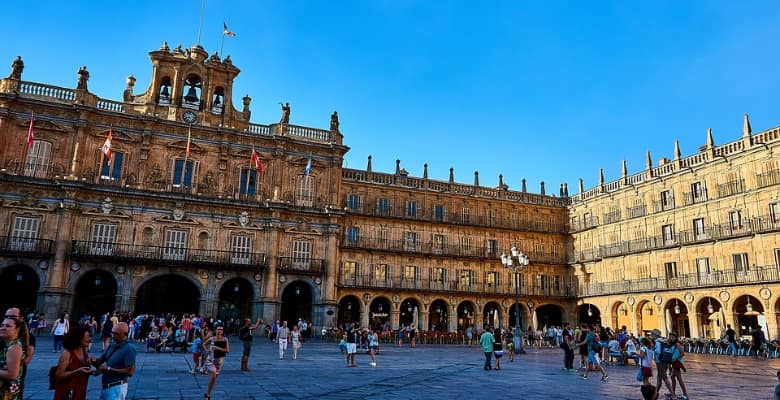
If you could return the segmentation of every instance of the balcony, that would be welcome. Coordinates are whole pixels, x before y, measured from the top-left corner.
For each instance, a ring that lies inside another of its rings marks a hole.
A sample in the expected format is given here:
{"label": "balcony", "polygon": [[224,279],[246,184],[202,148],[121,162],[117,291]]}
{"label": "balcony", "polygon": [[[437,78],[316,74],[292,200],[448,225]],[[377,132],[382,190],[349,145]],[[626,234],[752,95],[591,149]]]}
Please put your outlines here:
{"label": "balcony", "polygon": [[669,197],[669,198],[663,200],[655,201],[652,202],[653,206],[654,212],[660,212],[670,210],[675,208],[675,202],[673,197]]}
{"label": "balcony", "polygon": [[[464,294],[494,294],[502,296],[515,295],[515,287],[510,283],[487,283],[474,281],[470,282],[454,280],[429,279],[425,278],[417,279],[398,277],[387,278],[383,277],[375,277],[369,274],[356,274],[343,273],[339,275],[337,285],[343,288],[378,289],[384,289],[408,291],[419,291],[440,292]],[[519,287],[519,294],[527,296],[531,295],[537,296],[571,298],[576,295],[575,285],[570,283],[558,285],[526,285],[524,280]]]}
{"label": "balcony", "polygon": [[770,171],[756,175],[757,184],[758,188],[762,188],[774,185],[780,184],[780,170],[770,170]]}
{"label": "balcony", "polygon": [[647,214],[647,209],[646,205],[642,204],[640,205],[636,205],[632,207],[627,208],[627,214],[629,218],[632,218],[644,216]]}
{"label": "balcony", "polygon": [[701,190],[689,192],[684,192],[683,195],[684,205],[689,205],[701,203],[708,201],[707,189],[701,189]]}
{"label": "balcony", "polygon": [[693,288],[715,287],[737,285],[776,282],[780,277],[777,266],[767,266],[763,267],[754,267],[748,270],[729,269],[720,271],[713,271],[709,274],[699,273],[684,274],[673,277],[655,277],[633,280],[627,280],[585,284],[580,287],[579,296],[594,296],[645,292],[663,290],[675,290]]}
{"label": "balcony", "polygon": [[7,255],[31,257],[47,258],[53,255],[54,251],[53,240],[0,236],[0,254]]}
{"label": "balcony", "polygon": [[607,224],[617,222],[621,220],[621,215],[620,211],[613,211],[603,215],[603,219],[605,224]]}
{"label": "balcony", "polygon": [[737,194],[745,192],[745,183],[744,179],[740,179],[720,184],[718,186],[718,197],[726,197]]}
{"label": "balcony", "polygon": [[209,250],[175,247],[151,246],[144,245],[124,244],[73,240],[71,248],[71,259],[93,260],[116,263],[139,263],[163,265],[176,265],[209,268],[232,268],[238,270],[264,270],[267,266],[265,254],[239,251],[231,251]]}
{"label": "balcony", "polygon": [[293,257],[279,257],[279,261],[277,271],[284,274],[296,274],[303,275],[320,276],[324,275],[326,271],[324,259],[316,259]]}
{"label": "balcony", "polygon": [[417,209],[417,212],[412,215],[407,215],[405,208],[400,209],[389,206],[384,206],[380,207],[374,204],[361,204],[357,206],[346,204],[348,213],[365,216],[395,218],[425,222],[445,223],[449,224],[519,230],[542,232],[565,233],[565,227],[563,223],[551,223],[548,221],[519,221],[516,219],[504,219],[488,215],[471,215],[465,216],[459,213],[446,213],[438,215],[432,212],[428,213],[421,209]]}

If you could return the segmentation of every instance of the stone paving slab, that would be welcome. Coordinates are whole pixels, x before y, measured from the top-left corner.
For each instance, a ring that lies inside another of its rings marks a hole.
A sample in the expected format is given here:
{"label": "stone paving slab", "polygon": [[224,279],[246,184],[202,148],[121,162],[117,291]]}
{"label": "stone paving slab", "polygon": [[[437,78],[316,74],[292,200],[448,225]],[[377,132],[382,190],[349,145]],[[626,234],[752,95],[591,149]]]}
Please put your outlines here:
{"label": "stone paving slab", "polygon": [[[562,352],[557,349],[531,349],[527,355],[518,355],[513,364],[504,356],[501,371],[483,371],[484,359],[480,348],[456,345],[419,345],[414,349],[385,344],[380,350],[377,367],[369,367],[370,356],[358,352],[356,369],[346,367],[345,358],[334,343],[314,341],[305,343],[297,360],[279,360],[276,345],[256,337],[250,362],[250,372],[240,372],[241,343],[234,336],[231,340],[233,352],[227,356],[223,371],[216,383],[213,398],[222,400],[245,399],[438,399],[442,400],[501,398],[542,399],[641,399],[635,367],[609,366],[609,382],[601,383],[597,371],[584,381],[575,373],[562,371]],[[780,359],[756,360],[746,357],[735,359],[726,356],[686,355],[688,371],[684,376],[691,399],[772,399],[776,372],[780,367]],[[144,353],[142,344],[137,344],[138,353],[136,373],[130,380],[129,399],[202,399],[208,383],[208,376],[190,374],[192,359],[190,354],[170,354]],[[51,338],[39,338],[38,352],[29,370],[24,399],[52,399],[54,393],[46,389],[48,368],[55,364],[59,354],[51,352]],[[99,398],[100,378],[91,378],[88,389],[88,399]],[[99,343],[94,343],[92,348],[99,348]]]}

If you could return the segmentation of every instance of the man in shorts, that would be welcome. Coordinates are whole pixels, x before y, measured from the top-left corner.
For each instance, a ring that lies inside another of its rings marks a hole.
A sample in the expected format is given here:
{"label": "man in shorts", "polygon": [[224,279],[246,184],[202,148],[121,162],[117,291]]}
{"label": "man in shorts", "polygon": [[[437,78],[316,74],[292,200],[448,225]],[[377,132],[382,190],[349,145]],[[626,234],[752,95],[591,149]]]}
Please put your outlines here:
{"label": "man in shorts", "polygon": [[355,323],[350,323],[349,329],[346,335],[346,361],[348,367],[355,367],[355,356],[357,348],[357,338],[359,334],[359,329]]}
{"label": "man in shorts", "polygon": [[668,377],[668,373],[670,366],[670,364],[661,361],[660,355],[667,341],[663,337],[662,339],[660,330],[654,329],[651,333],[651,338],[655,341],[654,348],[655,359],[657,370],[656,399],[660,393],[661,383],[663,381],[669,393],[673,393],[670,381]]}

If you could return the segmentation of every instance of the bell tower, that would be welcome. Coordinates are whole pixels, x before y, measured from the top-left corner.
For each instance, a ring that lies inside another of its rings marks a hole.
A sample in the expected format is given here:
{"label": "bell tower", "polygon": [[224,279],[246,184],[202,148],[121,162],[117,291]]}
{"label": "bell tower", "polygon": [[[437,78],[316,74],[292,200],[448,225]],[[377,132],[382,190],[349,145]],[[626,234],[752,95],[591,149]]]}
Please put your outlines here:
{"label": "bell tower", "polygon": [[241,71],[233,65],[229,56],[222,60],[216,52],[210,56],[202,46],[196,44],[186,50],[179,46],[171,50],[166,41],[160,48],[149,53],[152,64],[152,75],[150,84],[145,93],[135,97],[132,102],[143,106],[146,112],[168,120],[200,124],[210,126],[224,126],[243,130],[248,126],[250,114],[248,101],[244,100],[243,109],[239,111],[233,107],[232,94],[233,81]]}

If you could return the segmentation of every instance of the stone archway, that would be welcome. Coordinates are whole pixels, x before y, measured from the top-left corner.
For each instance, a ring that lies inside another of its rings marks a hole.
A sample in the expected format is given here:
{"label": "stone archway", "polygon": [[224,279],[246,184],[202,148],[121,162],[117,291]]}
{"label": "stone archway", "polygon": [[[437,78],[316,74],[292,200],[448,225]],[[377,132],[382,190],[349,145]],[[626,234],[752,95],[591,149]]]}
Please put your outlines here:
{"label": "stone archway", "polygon": [[586,303],[581,305],[577,307],[578,324],[585,323],[589,325],[602,325],[601,311],[598,307],[590,303]]}
{"label": "stone archway", "polygon": [[239,319],[248,318],[253,319],[253,301],[255,297],[255,292],[253,287],[246,279],[237,277],[228,280],[223,284],[219,292],[218,299],[217,318],[223,321],[227,321],[231,319]]}
{"label": "stone archway", "polygon": [[670,332],[675,332],[680,337],[690,337],[691,333],[689,317],[690,319],[689,311],[684,301],[676,298],[671,298],[665,305],[664,310],[666,322],[666,335]]}
{"label": "stone archway", "polygon": [[547,304],[537,307],[536,310],[537,324],[536,329],[542,329],[543,327],[562,326],[563,322],[562,320],[563,312],[562,308],[558,305],[552,304]]}
{"label": "stone archway", "polygon": [[185,313],[200,313],[200,290],[193,281],[181,275],[175,274],[166,274],[152,277],[144,282],[137,290],[135,309],[134,310],[135,314],[148,313],[159,315],[163,314],[172,313],[176,315],[181,315]]}
{"label": "stone archway", "polygon": [[717,339],[721,337],[726,328],[725,315],[725,310],[722,309],[722,305],[718,299],[714,297],[706,296],[701,298],[695,306],[696,326],[699,331],[698,336]]}
{"label": "stone archway", "polygon": [[458,305],[457,309],[457,328],[458,332],[465,332],[469,328],[473,328],[475,322],[474,318],[476,309],[474,304],[469,301],[463,301]]}
{"label": "stone archway", "polygon": [[483,311],[482,330],[489,326],[495,328],[502,327],[502,314],[503,314],[501,306],[495,301],[492,301],[485,304]]}
{"label": "stone archway", "polygon": [[314,296],[312,286],[307,282],[302,280],[298,280],[290,283],[285,287],[282,293],[282,302],[280,316],[280,321],[287,321],[290,328],[300,319],[310,321],[312,320],[312,309]]}
{"label": "stone archway", "polygon": [[438,298],[430,304],[429,311],[429,319],[427,328],[431,331],[442,332],[449,332],[449,306],[447,302]]}
{"label": "stone archway", "polygon": [[340,327],[346,329],[350,323],[360,323],[361,321],[360,317],[361,313],[361,301],[355,295],[348,295],[339,300],[339,307],[338,322]]}
{"label": "stone archway", "polygon": [[629,307],[627,303],[623,301],[616,301],[611,308],[609,326],[615,331],[620,331],[623,326],[629,327],[631,320]]}
{"label": "stone archway", "polygon": [[380,332],[390,329],[390,319],[391,303],[387,298],[381,297],[377,297],[372,300],[369,308],[370,312],[369,317],[369,323],[371,327]]}
{"label": "stone archway", "polygon": [[661,328],[658,324],[658,316],[653,302],[649,300],[638,300],[635,311],[635,315],[637,323],[636,326],[637,332],[634,333],[639,337],[648,335],[651,330]]}
{"label": "stone archway", "polygon": [[399,311],[400,311],[399,318],[399,324],[401,327],[409,325],[412,325],[419,330],[420,312],[421,314],[420,306],[419,302],[413,298],[406,298],[401,304]]}
{"label": "stone archway", "polygon": [[14,307],[19,307],[24,315],[32,311],[37,310],[37,302],[38,292],[40,288],[40,279],[37,273],[30,267],[20,264],[5,267],[0,275],[0,309],[4,312],[7,308]]}
{"label": "stone archway", "polygon": [[766,314],[762,302],[756,297],[749,295],[745,295],[735,298],[732,311],[736,316],[737,326],[735,329],[739,336],[748,335],[760,325],[766,330]]}
{"label": "stone archway", "polygon": [[96,317],[111,311],[116,311],[116,299],[118,288],[118,284],[114,276],[111,272],[99,269],[93,269],[83,274],[77,281],[74,292],[73,307],[72,318],[80,318],[85,314],[89,314]]}

